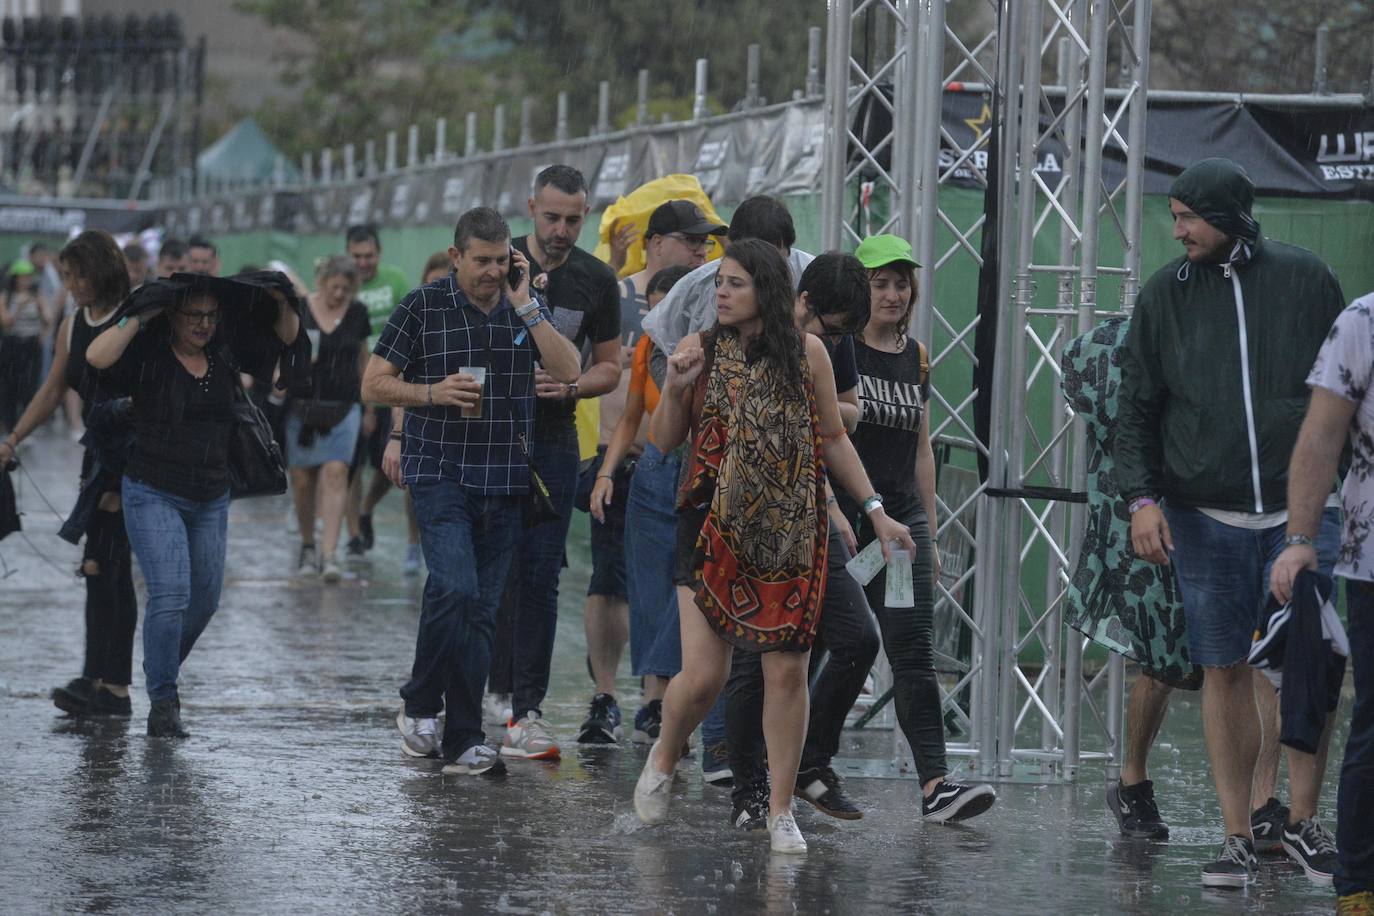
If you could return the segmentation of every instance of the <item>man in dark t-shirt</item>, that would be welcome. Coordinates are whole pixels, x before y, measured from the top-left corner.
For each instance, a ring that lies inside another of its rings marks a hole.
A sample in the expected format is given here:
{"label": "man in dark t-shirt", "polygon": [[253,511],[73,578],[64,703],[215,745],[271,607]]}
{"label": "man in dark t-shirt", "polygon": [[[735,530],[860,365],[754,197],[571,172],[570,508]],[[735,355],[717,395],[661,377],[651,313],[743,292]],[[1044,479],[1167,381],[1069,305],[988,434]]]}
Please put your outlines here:
{"label": "man in dark t-shirt", "polygon": [[620,302],[616,277],[605,264],[575,246],[588,211],[586,179],[574,168],[554,164],[537,174],[529,207],[535,230],[512,244],[529,258],[532,287],[540,292],[551,311],[551,323],[583,353],[585,369],[577,382],[565,384],[536,369],[534,433],[529,456],[561,518],[524,529],[517,548],[498,617],[489,687],[491,694],[510,694],[511,712],[501,754],[533,759],[559,759],[560,751],[542,719],[540,708],[547,691],[557,620],[558,585],[573,506],[580,458],[575,420],[577,399],[600,396],[616,388],[620,377]]}

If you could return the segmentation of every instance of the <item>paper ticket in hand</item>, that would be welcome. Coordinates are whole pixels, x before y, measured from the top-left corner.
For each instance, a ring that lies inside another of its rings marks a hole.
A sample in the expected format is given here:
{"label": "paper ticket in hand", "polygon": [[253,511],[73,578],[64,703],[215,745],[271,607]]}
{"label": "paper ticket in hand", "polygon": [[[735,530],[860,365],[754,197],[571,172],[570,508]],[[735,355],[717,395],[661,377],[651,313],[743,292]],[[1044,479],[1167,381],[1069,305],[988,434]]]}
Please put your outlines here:
{"label": "paper ticket in hand", "polygon": [[847,562],[845,567],[847,571],[861,586],[866,587],[877,575],[883,569],[885,561],[883,556],[881,540],[875,539],[859,553]]}
{"label": "paper ticket in hand", "polygon": [[905,549],[892,548],[889,552],[885,585],[885,605],[890,608],[914,608],[914,595],[911,558]]}

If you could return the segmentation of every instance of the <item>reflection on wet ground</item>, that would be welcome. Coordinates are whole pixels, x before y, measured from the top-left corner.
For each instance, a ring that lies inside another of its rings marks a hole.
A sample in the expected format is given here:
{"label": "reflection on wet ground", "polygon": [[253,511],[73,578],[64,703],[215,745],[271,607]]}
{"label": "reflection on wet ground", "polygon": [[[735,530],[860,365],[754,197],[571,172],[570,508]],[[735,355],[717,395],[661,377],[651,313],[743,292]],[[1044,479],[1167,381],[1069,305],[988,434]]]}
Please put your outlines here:
{"label": "reflection on wet ground", "polygon": [[[73,721],[59,717],[46,692],[79,671],[84,590],[70,574],[79,554],[53,536],[57,523],[38,500],[34,484],[62,509],[72,499],[77,457],[63,438],[36,440],[25,455],[34,480],[20,479],[28,538],[44,558],[16,537],[0,546],[15,574],[0,584],[0,745],[11,749],[0,764],[0,908],[5,912],[300,912],[715,913],[1331,912],[1334,898],[1282,858],[1265,859],[1258,884],[1245,893],[1203,891],[1197,871],[1220,841],[1220,820],[1207,772],[1196,698],[1177,697],[1155,755],[1156,793],[1174,836],[1164,845],[1122,841],[1103,807],[1103,771],[1086,766],[1076,786],[1023,780],[999,786],[1000,802],[989,814],[965,826],[926,826],[920,820],[916,783],[907,779],[852,779],[848,786],[866,812],[863,821],[841,824],[803,806],[797,815],[812,848],[805,858],[771,856],[764,835],[732,832],[727,791],[703,785],[693,766],[680,776],[670,825],[639,828],[629,800],[643,748],[580,749],[571,743],[591,689],[584,668],[585,517],[578,516],[562,591],[560,633],[548,716],[565,742],[563,764],[515,763],[499,782],[442,777],[434,763],[402,757],[393,719],[413,647],[419,583],[399,574],[403,540],[399,501],[392,497],[379,511],[377,552],[337,588],[292,580],[287,573],[296,553],[284,499],[235,504],[231,518],[229,571],[222,608],[183,671],[184,716],[195,737],[175,745],[143,737],[142,673],[136,673],[134,720]],[[891,733],[848,731],[841,752],[847,758],[884,758],[891,750]],[[1328,778],[1322,814],[1334,824],[1335,779]],[[635,696],[627,675],[621,697]]]}

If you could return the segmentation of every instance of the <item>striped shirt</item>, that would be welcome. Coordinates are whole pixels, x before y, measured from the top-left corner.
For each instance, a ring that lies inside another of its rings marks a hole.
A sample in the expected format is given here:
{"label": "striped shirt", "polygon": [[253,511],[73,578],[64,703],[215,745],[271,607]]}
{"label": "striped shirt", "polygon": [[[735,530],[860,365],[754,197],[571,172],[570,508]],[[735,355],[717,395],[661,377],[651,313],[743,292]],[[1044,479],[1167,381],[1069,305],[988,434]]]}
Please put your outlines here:
{"label": "striped shirt", "polygon": [[411,291],[394,311],[379,338],[373,353],[396,366],[407,383],[435,384],[467,367],[486,368],[480,419],[462,417],[459,407],[407,407],[400,467],[406,484],[451,480],[485,495],[517,495],[527,492],[529,469],[517,437],[531,438],[534,401],[534,363],[540,357],[531,336],[505,295],[489,316],[470,303],[452,275]]}

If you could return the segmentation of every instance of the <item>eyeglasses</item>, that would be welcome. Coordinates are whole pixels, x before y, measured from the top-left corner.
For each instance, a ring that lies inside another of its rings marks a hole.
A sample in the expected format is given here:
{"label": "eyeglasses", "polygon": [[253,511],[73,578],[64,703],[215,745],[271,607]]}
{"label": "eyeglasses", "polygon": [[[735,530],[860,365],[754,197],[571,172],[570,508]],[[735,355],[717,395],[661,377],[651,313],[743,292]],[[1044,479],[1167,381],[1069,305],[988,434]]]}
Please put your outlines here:
{"label": "eyeglasses", "polygon": [[713,251],[717,243],[715,239],[711,236],[692,236],[677,232],[673,232],[666,235],[679,241],[691,250],[702,250],[709,252]]}
{"label": "eyeglasses", "polygon": [[220,318],[219,311],[179,311],[178,314],[191,325],[202,325],[213,326],[217,324]]}
{"label": "eyeglasses", "polygon": [[847,326],[836,327],[827,323],[825,316],[813,308],[812,313],[816,321],[820,325],[821,333],[817,335],[833,343],[839,342],[843,337],[856,333],[860,328]]}

